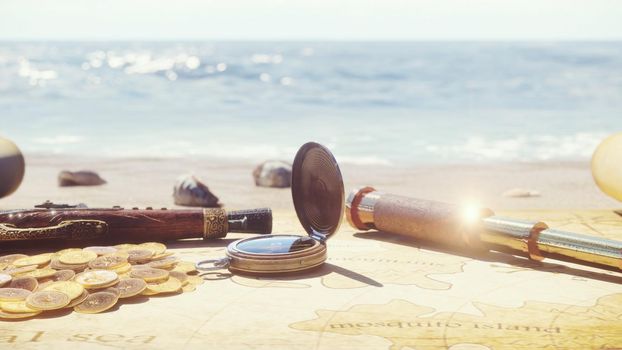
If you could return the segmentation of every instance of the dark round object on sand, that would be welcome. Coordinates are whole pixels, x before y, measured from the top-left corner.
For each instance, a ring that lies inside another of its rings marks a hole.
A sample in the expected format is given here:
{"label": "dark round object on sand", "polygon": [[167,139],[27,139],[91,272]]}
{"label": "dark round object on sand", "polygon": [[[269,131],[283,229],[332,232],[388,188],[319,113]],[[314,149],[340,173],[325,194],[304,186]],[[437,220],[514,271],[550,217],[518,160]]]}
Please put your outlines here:
{"label": "dark round object on sand", "polygon": [[0,198],[10,195],[19,187],[23,179],[25,171],[25,162],[22,154],[18,147],[11,141],[5,138],[0,137]]}

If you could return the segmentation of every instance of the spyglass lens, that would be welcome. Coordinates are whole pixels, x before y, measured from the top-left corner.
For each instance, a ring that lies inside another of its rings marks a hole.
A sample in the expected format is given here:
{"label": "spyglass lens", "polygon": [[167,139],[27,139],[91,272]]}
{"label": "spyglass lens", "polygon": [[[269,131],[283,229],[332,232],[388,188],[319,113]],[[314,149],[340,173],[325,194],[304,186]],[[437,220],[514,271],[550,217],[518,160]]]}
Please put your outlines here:
{"label": "spyglass lens", "polygon": [[274,235],[276,236],[264,237],[243,241],[236,245],[237,250],[244,253],[265,254],[280,254],[300,251],[312,247],[314,244],[314,240],[308,237],[281,235]]}

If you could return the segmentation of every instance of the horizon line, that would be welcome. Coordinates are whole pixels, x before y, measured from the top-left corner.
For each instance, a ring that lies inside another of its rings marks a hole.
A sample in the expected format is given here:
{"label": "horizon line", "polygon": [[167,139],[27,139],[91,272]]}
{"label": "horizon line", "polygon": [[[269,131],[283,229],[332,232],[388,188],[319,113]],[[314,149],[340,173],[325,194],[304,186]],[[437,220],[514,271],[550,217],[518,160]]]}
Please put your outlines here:
{"label": "horizon line", "polygon": [[506,42],[510,43],[529,42],[618,42],[622,41],[622,37],[618,38],[509,38],[505,39],[499,38],[432,38],[428,39],[416,38],[418,39],[388,38],[384,39],[374,38],[367,39],[359,38],[302,38],[298,39],[292,38],[187,38],[164,38],[160,39],[154,38],[4,38],[0,37],[0,43],[23,42],[73,42],[77,43],[92,42],[201,42],[273,42],[292,43],[297,42],[302,43],[307,42],[311,43],[328,42],[358,42],[381,43],[395,43],[438,42],[486,42],[497,43]]}

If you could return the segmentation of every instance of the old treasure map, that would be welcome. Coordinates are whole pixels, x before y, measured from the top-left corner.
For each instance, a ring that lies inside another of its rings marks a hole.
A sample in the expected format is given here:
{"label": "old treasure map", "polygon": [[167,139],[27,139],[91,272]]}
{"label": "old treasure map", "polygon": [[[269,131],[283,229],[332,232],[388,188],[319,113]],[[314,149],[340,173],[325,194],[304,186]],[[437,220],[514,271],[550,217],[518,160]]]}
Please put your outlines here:
{"label": "old treasure map", "polygon": [[[170,297],[151,297],[148,302],[126,303],[110,311],[94,315],[71,313],[58,317],[38,318],[17,322],[0,322],[0,345],[12,344],[23,348],[76,347],[180,349],[189,348],[247,349],[413,349],[422,350],[453,349],[622,349],[622,273],[551,261],[537,263],[521,258],[495,253],[480,256],[456,255],[431,247],[420,247],[409,239],[385,233],[371,232],[359,233],[344,223],[339,233],[328,241],[328,261],[321,269],[300,275],[277,278],[258,278],[234,276],[225,271],[205,274],[206,282],[193,293]],[[622,217],[610,211],[522,211],[499,213],[503,215],[545,221],[552,227],[622,240]],[[223,256],[227,244],[243,235],[234,236],[217,242],[188,241],[168,244],[182,259],[192,261]],[[275,213],[275,233],[303,233],[294,213]]]}

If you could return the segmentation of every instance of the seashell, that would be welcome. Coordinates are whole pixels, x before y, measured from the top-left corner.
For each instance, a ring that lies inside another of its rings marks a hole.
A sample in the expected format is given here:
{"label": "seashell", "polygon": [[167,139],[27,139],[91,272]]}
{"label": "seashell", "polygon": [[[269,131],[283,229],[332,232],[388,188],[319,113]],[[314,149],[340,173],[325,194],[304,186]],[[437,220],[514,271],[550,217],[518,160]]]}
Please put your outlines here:
{"label": "seashell", "polygon": [[505,197],[523,198],[534,197],[538,197],[540,196],[540,192],[535,190],[524,189],[518,188],[514,188],[506,191],[501,194]]}
{"label": "seashell", "polygon": [[0,198],[10,195],[19,187],[23,179],[25,168],[24,158],[18,147],[10,140],[0,137]]}
{"label": "seashell", "polygon": [[253,174],[256,186],[269,187],[275,187],[282,188],[291,186],[292,168],[291,164],[281,161],[272,161],[266,161],[255,168]]}
{"label": "seashell", "polygon": [[622,132],[611,135],[603,140],[594,152],[592,157],[591,168],[593,177],[597,185],[604,193],[622,202]]}
{"label": "seashell", "polygon": [[173,197],[176,205],[202,207],[220,207],[219,200],[208,188],[208,187],[193,175],[183,175],[179,177],[178,176],[174,189]]}
{"label": "seashell", "polygon": [[63,187],[68,186],[96,186],[108,183],[95,172],[91,171],[79,171],[75,172],[67,171],[61,171],[58,177],[59,186]]}

